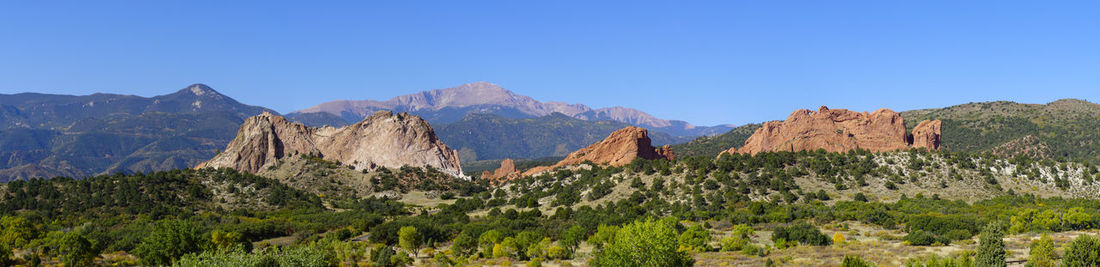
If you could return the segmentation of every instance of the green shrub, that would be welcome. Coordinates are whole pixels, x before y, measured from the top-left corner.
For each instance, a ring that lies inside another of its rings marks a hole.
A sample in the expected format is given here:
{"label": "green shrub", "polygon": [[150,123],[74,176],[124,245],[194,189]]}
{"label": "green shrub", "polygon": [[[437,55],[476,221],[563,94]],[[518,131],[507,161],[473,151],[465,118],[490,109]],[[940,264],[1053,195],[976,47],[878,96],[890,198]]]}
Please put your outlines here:
{"label": "green shrub", "polygon": [[475,239],[466,232],[462,232],[456,238],[453,242],[451,249],[453,254],[460,256],[468,256],[474,254],[477,250],[478,247],[477,240]]}
{"label": "green shrub", "polygon": [[737,237],[725,237],[720,242],[720,250],[724,252],[727,251],[737,251],[742,249],[742,247],[748,244],[748,240]]}
{"label": "green shrub", "polygon": [[626,226],[617,232],[613,241],[605,247],[597,252],[592,264],[596,266],[688,266],[693,265],[693,261],[688,253],[678,250],[677,233],[675,227],[665,222],[650,219],[645,221],[637,221]]}
{"label": "green shrub", "polygon": [[132,252],[137,256],[145,263],[151,265],[168,265],[182,256],[191,253],[201,252],[204,245],[211,243],[206,240],[202,230],[197,224],[191,222],[178,220],[165,220],[157,223],[153,229]]}
{"label": "green shrub", "polygon": [[935,235],[931,233],[920,230],[916,230],[909,233],[904,237],[904,240],[909,242],[910,245],[917,246],[927,246],[935,244],[939,244],[943,245],[948,244],[950,240]]}
{"label": "green shrub", "polygon": [[781,226],[775,228],[772,237],[773,241],[780,239],[790,242],[796,242],[809,245],[822,246],[826,246],[831,244],[830,238],[821,233],[817,227],[803,222],[785,227]]}
{"label": "green shrub", "polygon": [[873,263],[863,260],[860,256],[852,256],[846,255],[842,262],[841,267],[870,267],[877,266]]}
{"label": "green shrub", "polygon": [[1084,234],[1075,239],[1066,249],[1062,261],[1062,266],[1069,267],[1100,266],[1100,240],[1090,235]]}
{"label": "green shrub", "polygon": [[754,256],[765,256],[764,253],[765,251],[763,247],[756,245],[750,244],[746,244],[741,247],[741,248],[740,252],[745,255]]}
{"label": "green shrub", "polygon": [[944,233],[943,237],[949,240],[955,241],[960,240],[965,240],[969,239],[973,236],[970,231],[969,231],[962,229],[955,229],[948,231],[945,235]]}
{"label": "green shrub", "polygon": [[1030,245],[1028,260],[1026,265],[1029,267],[1054,267],[1054,247],[1052,239],[1048,235],[1044,234],[1037,240],[1033,241]]}
{"label": "green shrub", "polygon": [[211,266],[215,267],[246,266],[288,266],[319,267],[336,266],[336,261],[332,251],[319,244],[313,243],[282,248],[271,247],[249,253],[244,251],[243,246],[239,246],[207,251],[201,253],[185,255],[172,265],[180,267],[200,267]]}
{"label": "green shrub", "polygon": [[704,252],[710,249],[708,244],[711,240],[710,232],[700,225],[696,224],[681,234],[679,238],[679,244],[680,246],[696,252]]}
{"label": "green shrub", "polygon": [[14,261],[13,256],[14,258],[13,250],[7,245],[9,244],[0,243],[0,266],[14,266]]}

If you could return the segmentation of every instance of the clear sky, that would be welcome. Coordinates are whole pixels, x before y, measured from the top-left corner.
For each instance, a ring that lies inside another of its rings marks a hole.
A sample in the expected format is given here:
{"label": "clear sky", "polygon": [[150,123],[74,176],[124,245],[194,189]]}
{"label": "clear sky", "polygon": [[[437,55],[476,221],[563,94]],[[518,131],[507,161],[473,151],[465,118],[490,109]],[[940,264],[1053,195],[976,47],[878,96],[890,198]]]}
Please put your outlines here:
{"label": "clear sky", "polygon": [[244,103],[269,107],[285,113],[335,99],[388,99],[392,96],[486,80],[540,100],[580,103],[595,107],[622,106],[637,108],[663,118],[682,119],[696,124],[743,123],[782,119],[796,108],[832,107],[871,111],[880,107],[905,110],[993,100],[1044,103],[1063,98],[1100,99],[1100,1],[622,1],[311,1],[289,2],[263,1],[0,1],[0,93],[35,92],[70,94],[105,92],[150,96],[169,93],[193,83],[204,83]]}

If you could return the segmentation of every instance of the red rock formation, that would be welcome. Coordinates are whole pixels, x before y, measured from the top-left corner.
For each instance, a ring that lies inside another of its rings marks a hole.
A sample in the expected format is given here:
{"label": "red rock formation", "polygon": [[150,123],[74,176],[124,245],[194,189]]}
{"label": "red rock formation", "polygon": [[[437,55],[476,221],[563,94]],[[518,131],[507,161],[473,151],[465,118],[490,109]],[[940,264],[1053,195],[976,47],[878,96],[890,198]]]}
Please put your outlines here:
{"label": "red rock formation", "polygon": [[494,183],[499,183],[511,180],[519,177],[521,173],[516,169],[514,161],[511,159],[506,159],[501,162],[500,167],[491,173],[487,171],[483,172],[481,178],[489,180]]}
{"label": "red rock formation", "polygon": [[559,167],[578,164],[588,161],[598,164],[614,166],[625,166],[636,158],[653,159],[663,158],[671,160],[675,157],[668,145],[661,148],[653,148],[646,129],[632,126],[615,131],[603,140],[580,150],[570,153],[566,158],[552,166],[537,167],[523,173],[524,177]]}
{"label": "red rock formation", "polygon": [[315,155],[327,160],[341,162],[362,169],[372,170],[378,167],[398,168],[404,165],[434,167],[447,174],[464,178],[457,153],[438,140],[431,126],[421,118],[404,113],[395,114],[388,111],[380,111],[358,123],[340,128],[325,127],[313,128],[288,121],[283,117],[267,113],[251,117],[243,123],[236,137],[225,150],[197,167],[231,168],[254,173],[275,163],[280,158],[300,154]]}
{"label": "red rock formation", "polygon": [[912,136],[912,146],[916,148],[926,148],[932,150],[938,150],[940,143],[942,122],[940,120],[928,121],[927,120],[921,122],[914,128]]}
{"label": "red rock formation", "polygon": [[[891,151],[907,149],[911,145],[906,130],[904,120],[898,113],[888,109],[880,109],[870,113],[862,113],[841,109],[832,109],[822,106],[818,111],[798,110],[794,112],[784,121],[767,122],[750,137],[742,148],[732,148],[726,153],[737,153],[754,154],[767,151],[796,151],[824,149],[829,152],[844,152],[857,149],[864,149],[874,152]],[[939,129],[939,120],[930,122],[924,121],[918,126],[921,142],[919,146],[938,150]]]}

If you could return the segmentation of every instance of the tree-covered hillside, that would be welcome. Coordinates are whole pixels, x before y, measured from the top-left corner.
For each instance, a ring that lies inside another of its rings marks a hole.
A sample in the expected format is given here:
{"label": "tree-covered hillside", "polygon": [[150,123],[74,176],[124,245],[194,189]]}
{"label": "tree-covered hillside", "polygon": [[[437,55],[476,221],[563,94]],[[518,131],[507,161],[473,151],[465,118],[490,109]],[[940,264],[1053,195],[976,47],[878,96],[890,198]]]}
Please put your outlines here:
{"label": "tree-covered hillside", "polygon": [[[626,123],[610,121],[589,121],[572,118],[555,112],[555,114],[536,118],[512,119],[495,115],[479,114],[472,114],[460,121],[454,123],[434,126],[439,138],[450,147],[459,151],[462,162],[480,160],[510,158],[524,159],[554,156],[564,156],[569,153],[604,139],[614,131],[630,126]],[[664,133],[649,131],[649,135],[655,145],[672,144],[686,141],[686,138],[676,138]]]}
{"label": "tree-covered hillside", "polygon": [[722,152],[730,148],[743,146],[745,142],[755,131],[761,127],[761,124],[749,124],[737,127],[721,135],[700,137],[690,141],[691,142],[677,144],[672,146],[673,152],[679,157],[699,156],[712,157],[716,157]]}
{"label": "tree-covered hillside", "polygon": [[1100,128],[1100,105],[1077,99],[1063,99],[1043,105],[1035,104],[1023,104],[1004,101],[963,104],[944,108],[918,110],[903,112],[902,116],[911,124],[926,119],[939,119],[943,121],[942,147],[946,150],[953,151],[980,152],[993,151],[1007,155],[1038,150],[1029,154],[1055,158],[1074,160],[1084,160],[1100,164],[1100,132],[1095,130]]}

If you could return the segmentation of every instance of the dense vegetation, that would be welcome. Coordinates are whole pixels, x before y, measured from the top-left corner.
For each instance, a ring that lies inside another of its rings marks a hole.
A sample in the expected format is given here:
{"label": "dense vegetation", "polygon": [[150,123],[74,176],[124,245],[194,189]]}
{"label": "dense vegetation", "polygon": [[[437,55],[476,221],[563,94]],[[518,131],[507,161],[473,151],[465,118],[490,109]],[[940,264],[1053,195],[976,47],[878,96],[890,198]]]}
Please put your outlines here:
{"label": "dense vegetation", "polygon": [[[855,223],[904,232],[904,236],[882,235],[883,240],[901,240],[910,246],[938,246],[978,239],[978,250],[955,257],[909,259],[911,266],[1004,262],[1006,256],[1002,237],[1007,234],[1100,229],[1100,201],[1093,198],[1047,198],[997,187],[1012,184],[999,175],[990,183],[981,170],[996,169],[1023,181],[1036,172],[1035,184],[1058,190],[1056,179],[1066,179],[1070,186],[1087,186],[1083,178],[1097,175],[1092,164],[913,150],[893,153],[838,153],[808,152],[685,158],[675,161],[637,160],[627,166],[571,168],[517,180],[496,189],[479,185],[453,200],[434,207],[422,207],[386,199],[319,196],[296,189],[274,180],[227,170],[182,170],[144,174],[103,176],[82,180],[62,178],[11,182],[0,187],[0,241],[19,251],[18,263],[113,264],[149,264],[205,266],[215,263],[255,266],[330,266],[341,265],[400,266],[409,264],[466,265],[502,264],[514,260],[534,265],[550,261],[587,263],[596,266],[680,266],[693,264],[701,253],[734,253],[743,257],[783,261],[768,255],[802,247],[833,247],[849,243],[839,231],[825,231]],[[887,202],[880,195],[896,190],[874,191],[886,182],[897,182],[898,191],[927,186],[943,192],[952,189],[911,174],[950,173],[945,179],[970,181],[996,194],[971,202],[915,192]],[[1081,262],[1086,267],[1095,260],[1088,252],[1097,243],[1086,234],[1059,255],[1062,263]],[[392,177],[432,172],[404,168],[390,171]],[[857,257],[847,257],[846,266],[866,266],[871,264]],[[829,185],[829,190],[802,190],[813,182]],[[756,238],[756,232],[770,232],[768,240]],[[1035,258],[1052,257],[1038,249]],[[121,250],[132,257],[115,257]]]}

